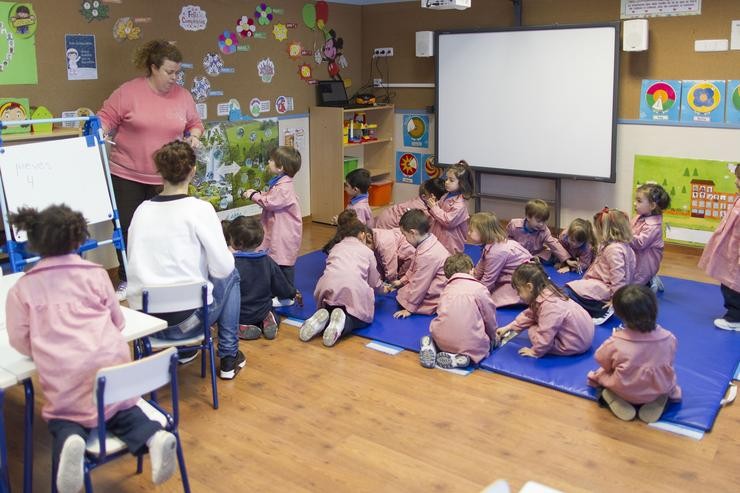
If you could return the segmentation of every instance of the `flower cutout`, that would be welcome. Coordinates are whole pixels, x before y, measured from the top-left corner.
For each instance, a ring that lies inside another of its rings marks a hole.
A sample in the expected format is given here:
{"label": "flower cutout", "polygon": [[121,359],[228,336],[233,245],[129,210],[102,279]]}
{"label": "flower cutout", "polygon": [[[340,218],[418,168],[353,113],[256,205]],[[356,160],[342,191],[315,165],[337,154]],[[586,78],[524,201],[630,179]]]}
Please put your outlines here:
{"label": "flower cutout", "polygon": [[114,38],[118,41],[135,40],[140,38],[141,30],[140,28],[135,26],[132,19],[129,17],[119,18],[114,27]]}
{"label": "flower cutout", "polygon": [[246,16],[242,16],[237,22],[236,29],[237,33],[243,38],[248,38],[253,37],[256,30],[255,23],[253,19]]}
{"label": "flower cutout", "polygon": [[196,102],[203,102],[208,96],[211,87],[210,82],[207,78],[202,76],[194,77],[192,88],[191,86],[191,93]]}
{"label": "flower cutout", "polygon": [[302,44],[298,41],[293,41],[289,43],[287,50],[288,56],[292,59],[296,60],[300,57],[303,51]]}
{"label": "flower cutout", "polygon": [[312,69],[310,65],[306,64],[300,64],[299,67],[298,72],[300,79],[306,82],[310,81],[312,78]]}
{"label": "flower cutout", "polygon": [[204,69],[208,75],[216,76],[220,74],[221,70],[224,66],[223,59],[217,53],[213,53],[209,52],[203,58],[203,65]]}
{"label": "flower cutout", "polygon": [[257,7],[255,11],[255,18],[258,24],[264,26],[269,25],[273,18],[273,9],[265,3],[260,3]]}
{"label": "flower cutout", "polygon": [[273,35],[277,41],[283,41],[287,39],[287,28],[285,24],[279,23],[274,25],[273,30]]}
{"label": "flower cutout", "polygon": [[179,86],[184,87],[185,83],[185,74],[183,70],[181,70],[176,73],[176,82]]}
{"label": "flower cutout", "polygon": [[238,44],[238,39],[236,34],[230,31],[226,30],[219,36],[218,46],[222,53],[227,54],[232,54],[236,52]]}
{"label": "flower cutout", "polygon": [[710,107],[714,105],[714,90],[708,87],[706,88],[698,88],[694,91],[693,96],[693,101],[695,106],[700,107]]}
{"label": "flower cutout", "polygon": [[94,20],[100,20],[108,18],[108,6],[102,4],[101,0],[86,0],[81,3],[80,12],[87,21],[90,22]]}

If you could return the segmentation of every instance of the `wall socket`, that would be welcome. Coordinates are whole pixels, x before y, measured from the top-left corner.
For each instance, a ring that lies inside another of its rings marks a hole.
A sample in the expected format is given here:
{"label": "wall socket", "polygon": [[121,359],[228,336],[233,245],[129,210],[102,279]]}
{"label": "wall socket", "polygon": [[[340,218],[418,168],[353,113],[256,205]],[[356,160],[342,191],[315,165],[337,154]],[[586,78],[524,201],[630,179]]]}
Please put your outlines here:
{"label": "wall socket", "polygon": [[383,83],[383,82],[381,78],[374,78],[373,81],[373,87],[378,88],[378,87],[382,87]]}
{"label": "wall socket", "polygon": [[394,55],[394,51],[392,47],[387,47],[383,48],[375,48],[373,51],[373,57],[391,57]]}

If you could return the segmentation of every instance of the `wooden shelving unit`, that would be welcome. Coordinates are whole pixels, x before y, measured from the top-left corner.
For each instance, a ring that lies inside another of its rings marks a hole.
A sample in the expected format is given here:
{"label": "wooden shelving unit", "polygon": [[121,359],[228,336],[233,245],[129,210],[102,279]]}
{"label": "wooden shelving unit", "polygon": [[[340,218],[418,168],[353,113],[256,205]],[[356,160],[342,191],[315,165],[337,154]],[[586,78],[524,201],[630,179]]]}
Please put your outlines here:
{"label": "wooden shelving unit", "polygon": [[[343,182],[344,183],[343,169],[344,156],[358,157],[360,167],[368,169],[374,181],[391,179],[394,168],[394,148],[393,144],[394,110],[393,104],[357,109],[349,109],[325,107],[314,107],[310,108],[311,198],[311,215],[314,222],[327,223],[344,208]],[[343,122],[352,118],[358,112],[365,113],[367,124],[377,124],[376,140],[359,143],[343,144]]]}

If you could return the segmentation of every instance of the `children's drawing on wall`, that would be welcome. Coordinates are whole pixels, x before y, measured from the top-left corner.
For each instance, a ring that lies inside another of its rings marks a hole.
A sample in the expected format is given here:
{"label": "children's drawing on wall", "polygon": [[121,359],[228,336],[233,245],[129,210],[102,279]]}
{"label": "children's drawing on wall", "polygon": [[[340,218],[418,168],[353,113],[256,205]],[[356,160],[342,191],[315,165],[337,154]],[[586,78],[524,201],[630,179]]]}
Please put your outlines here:
{"label": "children's drawing on wall", "polygon": [[196,174],[191,185],[190,194],[212,203],[220,218],[228,218],[259,213],[259,207],[241,196],[243,192],[251,188],[259,190],[265,189],[269,178],[267,163],[271,152],[278,147],[278,119],[265,119],[256,121],[242,122],[214,122],[206,125],[206,130],[201,140],[204,145],[198,152],[198,160]]}
{"label": "children's drawing on wall", "polygon": [[648,182],[659,183],[671,196],[671,207],[663,213],[665,226],[664,237],[666,241],[691,246],[703,246],[722,219],[733,206],[737,194],[734,171],[738,163],[734,162],[636,155],[635,159],[633,192],[638,186]]}
{"label": "children's drawing on wall", "polygon": [[17,84],[37,84],[36,50],[35,35],[37,25],[37,18],[31,3],[0,2],[0,85]]}
{"label": "children's drawing on wall", "polygon": [[95,20],[100,21],[108,18],[109,7],[104,4],[102,0],[83,0],[79,11],[84,18],[89,22]]}
{"label": "children's drawing on wall", "polygon": [[94,80],[98,78],[97,70],[96,51],[96,41],[94,35],[76,34],[67,34],[65,37],[65,47],[67,71],[68,80]]}
{"label": "children's drawing on wall", "polygon": [[681,96],[681,82],[677,80],[643,80],[642,85],[639,116],[641,120],[678,121],[679,115]]}
{"label": "children's drawing on wall", "polygon": [[113,27],[113,36],[116,41],[120,42],[140,39],[141,35],[141,28],[134,25],[134,19],[130,17],[122,17],[117,20]]}
{"label": "children's drawing on wall", "polygon": [[682,84],[682,94],[681,117],[681,122],[690,122],[707,123],[724,122],[725,117],[724,113],[725,105],[723,100],[727,82],[720,80],[690,81],[685,80]]}

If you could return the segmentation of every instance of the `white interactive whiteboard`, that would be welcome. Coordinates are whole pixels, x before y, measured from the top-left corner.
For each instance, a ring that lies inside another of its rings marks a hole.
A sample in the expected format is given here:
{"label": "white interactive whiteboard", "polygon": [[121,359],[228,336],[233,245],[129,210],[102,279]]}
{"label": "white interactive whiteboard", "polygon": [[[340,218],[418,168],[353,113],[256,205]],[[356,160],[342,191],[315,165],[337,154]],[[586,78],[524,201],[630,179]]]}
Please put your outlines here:
{"label": "white interactive whiteboard", "polygon": [[619,23],[602,25],[518,28],[514,30],[463,32],[438,32],[435,38],[437,58],[436,79],[437,149],[438,162],[449,165],[463,158],[473,167],[514,175],[581,178],[615,182],[616,116],[619,49]]}
{"label": "white interactive whiteboard", "polygon": [[[12,213],[25,206],[41,209],[53,204],[64,203],[74,210],[81,211],[89,225],[113,219],[113,210],[98,144],[88,146],[87,137],[78,137],[17,145],[6,146],[0,154],[0,172],[8,211]],[[25,232],[14,230],[14,238],[18,241],[26,241]]]}

